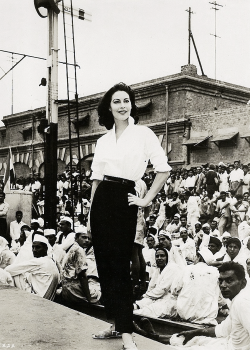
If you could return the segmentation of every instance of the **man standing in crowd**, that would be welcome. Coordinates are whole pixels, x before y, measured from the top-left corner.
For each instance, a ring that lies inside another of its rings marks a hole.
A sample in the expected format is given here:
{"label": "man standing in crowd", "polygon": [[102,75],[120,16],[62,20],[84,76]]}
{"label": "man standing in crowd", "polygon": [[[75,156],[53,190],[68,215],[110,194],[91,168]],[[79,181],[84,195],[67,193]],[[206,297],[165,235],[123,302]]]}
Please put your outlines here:
{"label": "man standing in crowd", "polygon": [[239,168],[240,162],[238,161],[234,161],[234,168],[231,172],[229,176],[230,188],[230,189],[234,195],[238,194],[242,194],[242,189],[244,174],[243,170]]}
{"label": "man standing in crowd", "polygon": [[207,193],[209,198],[212,199],[214,192],[217,190],[219,181],[217,175],[217,174],[215,171],[215,167],[212,163],[211,165],[210,163],[209,170],[205,176],[206,176],[205,182],[206,184]]}

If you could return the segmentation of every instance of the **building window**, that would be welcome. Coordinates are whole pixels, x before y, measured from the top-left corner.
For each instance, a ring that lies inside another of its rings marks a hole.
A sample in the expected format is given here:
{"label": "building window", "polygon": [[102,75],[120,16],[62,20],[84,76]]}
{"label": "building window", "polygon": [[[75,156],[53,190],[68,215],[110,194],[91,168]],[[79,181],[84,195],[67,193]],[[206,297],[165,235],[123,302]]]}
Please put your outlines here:
{"label": "building window", "polygon": [[23,139],[24,141],[28,141],[32,140],[32,127],[29,128],[25,129],[24,129],[22,133],[23,135]]}

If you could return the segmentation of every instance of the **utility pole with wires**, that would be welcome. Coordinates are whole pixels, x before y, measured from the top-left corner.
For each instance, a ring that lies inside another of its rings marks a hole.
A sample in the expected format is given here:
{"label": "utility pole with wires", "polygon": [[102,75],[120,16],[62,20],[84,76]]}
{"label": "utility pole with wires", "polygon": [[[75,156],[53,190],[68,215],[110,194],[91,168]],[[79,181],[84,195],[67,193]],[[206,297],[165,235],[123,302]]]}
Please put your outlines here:
{"label": "utility pole with wires", "polygon": [[214,34],[209,34],[213,36],[214,36],[215,40],[215,79],[216,81],[217,73],[217,51],[216,53],[217,47],[217,38],[221,38],[217,35],[217,19],[216,14],[219,9],[218,7],[222,7],[224,6],[219,4],[215,1],[213,2],[209,2],[210,4],[214,6],[214,7],[210,8],[213,9],[215,12],[215,29]]}
{"label": "utility pole with wires", "polygon": [[198,61],[202,74],[202,76],[205,76],[203,69],[198,52],[195,42],[192,32],[191,27],[191,14],[194,14],[192,13],[190,6],[188,10],[185,11],[189,13],[189,17],[188,32],[188,44],[189,42],[188,49],[188,64],[190,64],[191,50],[191,39],[195,50],[195,51]]}
{"label": "utility pole with wires", "polygon": [[[73,9],[72,4],[72,0],[70,7],[65,6],[63,0],[62,5],[58,3],[62,0],[34,0],[34,5],[36,10],[40,17],[45,18],[47,17],[48,29],[48,51],[47,66],[48,70],[47,79],[47,97],[46,114],[47,126],[44,130],[45,136],[45,202],[44,225],[45,228],[52,228],[56,229],[56,221],[57,199],[56,195],[57,189],[57,149],[58,127],[58,103],[63,103],[67,102],[70,106],[69,95],[69,88],[67,83],[68,96],[67,100],[58,100],[58,19],[58,15],[62,9],[64,17],[65,12],[69,13],[71,17],[75,16],[82,20],[86,19],[86,12],[80,9]],[[75,74],[74,78],[75,84],[75,103],[78,104],[78,98],[76,80],[76,67],[80,67],[76,64],[75,53],[74,54],[74,63],[69,63],[66,56],[66,69],[68,73],[68,67],[73,65]],[[72,38],[74,48],[74,34]],[[73,31],[73,20],[71,26]]]}

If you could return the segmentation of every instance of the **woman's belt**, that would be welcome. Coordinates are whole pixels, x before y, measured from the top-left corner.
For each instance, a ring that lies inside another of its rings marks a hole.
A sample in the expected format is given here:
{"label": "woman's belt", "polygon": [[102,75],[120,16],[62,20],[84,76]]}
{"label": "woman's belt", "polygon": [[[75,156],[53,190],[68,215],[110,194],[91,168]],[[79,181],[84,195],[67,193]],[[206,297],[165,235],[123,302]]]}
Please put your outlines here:
{"label": "woman's belt", "polygon": [[117,177],[110,176],[106,175],[104,175],[103,180],[103,181],[107,181],[117,183],[119,183],[123,185],[130,186],[134,187],[135,186],[135,182],[131,180],[121,178]]}

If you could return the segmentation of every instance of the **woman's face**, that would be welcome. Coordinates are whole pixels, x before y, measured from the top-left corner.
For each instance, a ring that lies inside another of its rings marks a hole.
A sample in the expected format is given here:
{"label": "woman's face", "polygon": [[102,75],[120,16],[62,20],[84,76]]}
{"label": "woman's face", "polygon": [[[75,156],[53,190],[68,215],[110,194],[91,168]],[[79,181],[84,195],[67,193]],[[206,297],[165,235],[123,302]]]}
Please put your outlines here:
{"label": "woman's face", "polygon": [[130,98],[127,92],[123,91],[116,91],[112,96],[110,106],[110,110],[112,113],[115,121],[124,121],[128,119],[130,115],[132,107],[131,103]]}
{"label": "woman's face", "polygon": [[167,261],[166,252],[163,250],[159,249],[156,253],[155,256],[157,267],[161,268],[161,269],[165,267],[167,263]]}
{"label": "woman's face", "polygon": [[240,248],[234,243],[230,243],[227,248],[227,252],[231,259],[234,259],[238,254],[240,250]]}

